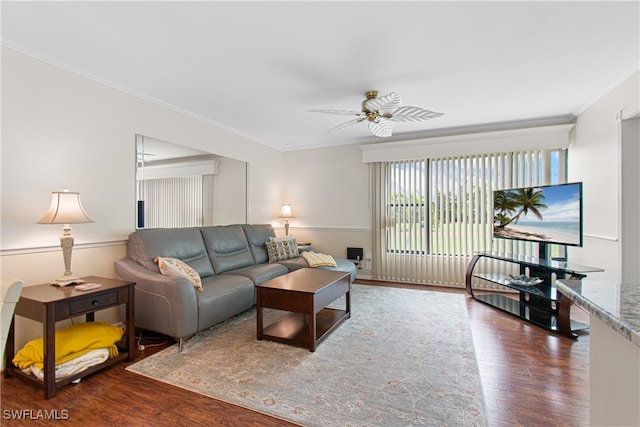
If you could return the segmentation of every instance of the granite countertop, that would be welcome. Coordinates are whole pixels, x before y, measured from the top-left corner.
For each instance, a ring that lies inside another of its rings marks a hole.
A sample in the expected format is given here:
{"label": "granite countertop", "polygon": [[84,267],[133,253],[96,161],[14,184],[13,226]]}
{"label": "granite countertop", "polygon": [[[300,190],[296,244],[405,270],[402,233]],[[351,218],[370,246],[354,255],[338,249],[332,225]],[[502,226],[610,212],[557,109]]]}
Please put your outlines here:
{"label": "granite countertop", "polygon": [[563,279],[556,282],[559,291],[570,299],[577,305],[583,308],[635,345],[640,347],[640,285],[624,284],[588,280],[590,279],[576,280]]}

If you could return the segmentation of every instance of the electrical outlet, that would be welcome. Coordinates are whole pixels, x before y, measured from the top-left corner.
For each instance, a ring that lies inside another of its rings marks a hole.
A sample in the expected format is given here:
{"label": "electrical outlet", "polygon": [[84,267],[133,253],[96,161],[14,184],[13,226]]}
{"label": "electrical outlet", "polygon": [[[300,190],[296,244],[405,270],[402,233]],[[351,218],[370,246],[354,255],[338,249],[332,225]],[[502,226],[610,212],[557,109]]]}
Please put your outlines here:
{"label": "electrical outlet", "polygon": [[372,258],[372,253],[370,252],[366,252],[365,257],[365,259],[371,260]]}

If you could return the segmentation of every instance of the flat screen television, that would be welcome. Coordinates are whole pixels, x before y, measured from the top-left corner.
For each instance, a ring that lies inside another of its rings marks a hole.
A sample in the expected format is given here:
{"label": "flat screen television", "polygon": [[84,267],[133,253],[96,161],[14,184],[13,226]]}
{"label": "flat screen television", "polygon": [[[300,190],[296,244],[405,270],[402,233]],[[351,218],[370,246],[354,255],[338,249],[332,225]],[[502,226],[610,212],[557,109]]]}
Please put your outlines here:
{"label": "flat screen television", "polygon": [[553,185],[527,187],[493,191],[494,214],[493,237],[498,238],[531,241],[541,243],[540,257],[545,258],[547,244],[555,244],[571,246],[583,246],[583,220],[582,197],[582,182]]}

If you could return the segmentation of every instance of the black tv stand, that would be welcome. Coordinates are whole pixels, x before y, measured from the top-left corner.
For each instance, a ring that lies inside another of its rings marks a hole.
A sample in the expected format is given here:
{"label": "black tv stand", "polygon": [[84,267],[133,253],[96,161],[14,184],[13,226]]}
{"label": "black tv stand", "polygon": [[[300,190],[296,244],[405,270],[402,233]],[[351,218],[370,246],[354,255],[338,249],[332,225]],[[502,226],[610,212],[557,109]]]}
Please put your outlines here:
{"label": "black tv stand", "polygon": [[[549,330],[574,338],[578,337],[574,331],[588,328],[588,326],[570,319],[571,300],[560,293],[555,286],[555,279],[572,279],[579,280],[586,277],[586,273],[603,271],[603,269],[564,262],[547,257],[541,258],[491,252],[476,254],[469,263],[465,278],[466,291],[475,299]],[[535,286],[514,284],[507,281],[504,273],[486,272],[474,272],[479,261],[484,258],[498,260],[517,265],[519,273],[542,279],[541,283]],[[474,278],[502,286],[506,289],[518,291],[518,299],[493,292],[474,294],[472,283]]]}

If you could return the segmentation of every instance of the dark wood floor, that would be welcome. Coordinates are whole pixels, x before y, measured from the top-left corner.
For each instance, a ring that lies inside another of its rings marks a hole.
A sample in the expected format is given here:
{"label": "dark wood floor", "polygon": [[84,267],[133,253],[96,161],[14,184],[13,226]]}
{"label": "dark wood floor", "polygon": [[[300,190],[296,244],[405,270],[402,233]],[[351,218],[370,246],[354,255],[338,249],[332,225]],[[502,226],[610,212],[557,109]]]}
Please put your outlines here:
{"label": "dark wood floor", "polygon": [[[467,297],[467,306],[485,398],[489,426],[588,426],[589,386],[588,363],[589,334],[583,334],[575,341],[543,330]],[[51,420],[42,419],[51,416],[66,419],[65,425],[124,426],[171,426],[194,425],[221,426],[290,426],[294,424],[196,394],[125,371],[126,363],[121,363],[61,389],[53,399],[44,400],[41,390],[16,378],[2,378],[0,426],[35,425],[52,425]],[[402,285],[374,282],[378,285],[408,287],[462,293],[462,290]],[[170,343],[136,352],[136,360],[145,357],[167,346]],[[588,315],[574,307],[573,317],[583,322],[588,321]],[[146,344],[158,341],[156,336],[145,339]],[[14,419],[19,414],[28,419]]]}

